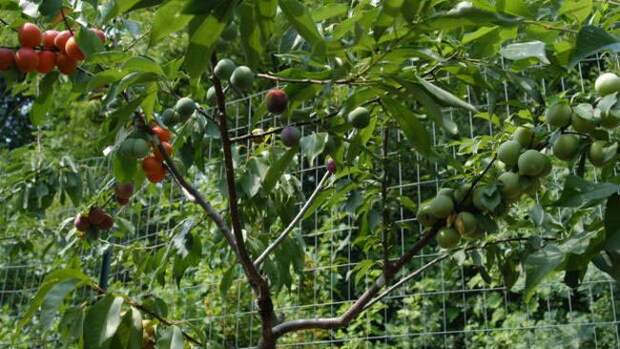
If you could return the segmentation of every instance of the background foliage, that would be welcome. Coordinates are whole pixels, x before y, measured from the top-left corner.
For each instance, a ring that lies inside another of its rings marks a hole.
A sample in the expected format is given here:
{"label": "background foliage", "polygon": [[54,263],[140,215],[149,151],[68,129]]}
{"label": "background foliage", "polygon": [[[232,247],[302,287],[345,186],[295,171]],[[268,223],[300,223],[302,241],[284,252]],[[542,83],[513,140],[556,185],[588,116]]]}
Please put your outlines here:
{"label": "background foliage", "polygon": [[[192,183],[223,213],[227,206],[219,130],[209,118],[213,106],[206,99],[211,51],[261,72],[250,94],[228,93],[232,136],[243,136],[259,126],[265,130],[292,122],[304,123],[301,148],[288,151],[274,134],[260,144],[247,140],[234,145],[237,185],[248,248],[256,257],[289,222],[323,175],[326,155],[335,158],[339,168],[297,229],[265,264],[279,317],[290,319],[340,314],[382,271],[382,229],[388,229],[391,242],[390,257],[397,258],[419,238],[423,230],[414,217],[419,206],[441,188],[472,180],[488,165],[498,147],[518,125],[533,125],[542,137],[555,137],[541,119],[547,105],[562,97],[577,105],[597,102],[593,82],[602,71],[620,72],[617,59],[620,7],[613,1],[474,1],[472,9],[451,1],[177,1],[0,1],[0,17],[9,24],[0,30],[4,46],[16,46],[15,27],[32,20],[47,28],[65,26],[53,17],[63,5],[73,10],[68,15],[74,30],[83,25],[103,27],[110,40],[102,51],[93,50],[79,72],[71,76],[3,73],[0,185],[2,240],[0,341],[11,347],[100,347],[89,342],[106,336],[96,331],[120,316],[113,296],[124,298],[118,347],[132,347],[131,317],[141,304],[142,319],[154,319],[153,314],[182,322],[170,327],[155,319],[157,348],[179,348],[182,329],[212,348],[255,346],[261,330],[253,295],[235,258],[215,227],[169,178],[163,185],[146,185],[142,173],[120,165],[113,152],[103,156],[105,147],[117,145],[132,127],[132,113],[139,108],[150,121],[187,94],[208,110],[175,127],[175,157],[182,162]],[[554,159],[554,170],[534,197],[525,197],[497,222],[497,229],[483,239],[465,244],[476,249],[457,252],[369,309],[346,330],[299,332],[283,337],[281,345],[360,347],[618,347],[618,231],[618,179],[615,164],[600,169]],[[113,206],[115,229],[94,242],[79,239],[71,225],[75,213],[108,200],[114,180],[129,178],[140,188],[128,207]],[[278,117],[266,113],[261,91],[277,85],[285,88],[291,100],[288,113]],[[347,112],[365,103],[373,115],[370,127],[354,133],[344,120]],[[111,251],[108,297],[99,297],[92,286],[98,283],[105,251]],[[411,272],[443,253],[433,241],[405,268]],[[504,170],[495,163],[484,181],[490,181]],[[45,299],[33,296],[46,283],[51,291]],[[328,135],[337,141],[336,150],[324,149]],[[32,308],[34,320],[15,325]],[[389,188],[386,201],[381,200],[382,184]],[[617,129],[607,137],[617,143]],[[506,245],[490,242],[515,239]]]}

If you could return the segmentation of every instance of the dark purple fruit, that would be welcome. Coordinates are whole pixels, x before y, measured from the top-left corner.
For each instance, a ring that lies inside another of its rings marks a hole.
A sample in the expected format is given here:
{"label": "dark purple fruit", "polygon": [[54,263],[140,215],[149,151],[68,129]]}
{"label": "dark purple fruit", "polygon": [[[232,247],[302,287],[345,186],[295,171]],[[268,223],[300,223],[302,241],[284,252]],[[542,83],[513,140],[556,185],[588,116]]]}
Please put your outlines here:
{"label": "dark purple fruit", "polygon": [[278,114],[282,113],[286,110],[288,102],[288,97],[285,91],[278,88],[274,88],[267,92],[265,99],[265,103],[268,111],[272,113]]}
{"label": "dark purple fruit", "polygon": [[115,189],[115,193],[117,198],[121,198],[128,199],[133,193],[133,189],[134,191],[133,185],[130,183],[120,183],[116,185]]}
{"label": "dark purple fruit", "polygon": [[104,210],[101,208],[97,207],[93,207],[90,211],[88,215],[88,220],[91,224],[96,226],[100,226],[105,218],[106,214]]}
{"label": "dark purple fruit", "polygon": [[90,222],[87,216],[81,214],[77,216],[76,217],[74,221],[74,225],[76,229],[77,230],[81,232],[86,232],[90,227]]}
{"label": "dark purple fruit", "polygon": [[288,147],[293,147],[298,145],[301,137],[301,133],[299,129],[297,127],[293,126],[287,126],[282,130],[281,135],[282,142]]}
{"label": "dark purple fruit", "polygon": [[335,160],[332,159],[328,159],[327,162],[326,166],[328,171],[333,174],[336,172],[337,168]]}
{"label": "dark purple fruit", "polygon": [[104,214],[101,223],[99,224],[99,228],[102,230],[107,230],[111,229],[113,225],[113,221],[112,217],[108,214]]}

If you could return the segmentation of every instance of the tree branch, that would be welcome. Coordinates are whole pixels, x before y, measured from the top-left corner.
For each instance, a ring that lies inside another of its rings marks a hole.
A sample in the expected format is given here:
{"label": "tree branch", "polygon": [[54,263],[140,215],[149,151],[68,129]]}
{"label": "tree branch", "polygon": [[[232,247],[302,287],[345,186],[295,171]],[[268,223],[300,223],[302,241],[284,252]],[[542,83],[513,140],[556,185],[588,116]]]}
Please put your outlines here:
{"label": "tree branch", "polygon": [[311,319],[294,320],[288,321],[278,325],[273,328],[273,335],[277,338],[287,333],[307,329],[333,329],[346,326],[361,313],[372,299],[383,287],[388,279],[396,273],[433,239],[439,230],[439,226],[435,226],[423,235],[421,239],[412,246],[410,250],[397,260],[393,267],[389,271],[387,275],[383,274],[340,316],[336,317]]}
{"label": "tree branch", "polygon": [[[265,348],[275,348],[275,338],[272,333],[272,327],[276,317],[273,308],[273,304],[268,283],[260,274],[253,264],[246,247],[241,226],[240,217],[238,207],[234,168],[231,149],[232,145],[228,132],[226,106],[225,97],[221,82],[218,77],[212,74],[211,78],[216,93],[217,111],[224,158],[224,164],[227,183],[229,207],[233,230],[239,257],[239,261],[243,268],[247,278],[256,294],[261,319],[262,333],[260,347]],[[211,56],[211,62],[213,68],[217,63],[217,57],[214,51]]]}
{"label": "tree branch", "polygon": [[329,84],[352,85],[364,85],[371,84],[379,82],[379,80],[359,80],[355,77],[348,78],[344,79],[315,79],[305,78],[301,79],[293,78],[281,77],[274,74],[275,73],[260,73],[256,74],[257,77],[269,80],[280,82],[294,83],[317,84]]}
{"label": "tree branch", "polygon": [[284,230],[264,251],[254,262],[254,265],[257,269],[268,256],[284,239],[293,229],[297,224],[303,217],[305,213],[309,208],[324,185],[327,180],[331,175],[330,171],[326,171],[326,172],[316,187],[314,191],[298,213]]}

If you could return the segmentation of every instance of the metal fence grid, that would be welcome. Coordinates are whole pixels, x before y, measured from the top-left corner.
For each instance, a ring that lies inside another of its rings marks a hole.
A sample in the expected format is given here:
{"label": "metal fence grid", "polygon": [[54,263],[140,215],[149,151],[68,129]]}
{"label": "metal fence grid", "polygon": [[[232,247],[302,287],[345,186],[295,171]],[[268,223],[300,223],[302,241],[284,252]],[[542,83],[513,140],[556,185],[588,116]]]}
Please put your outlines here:
{"label": "metal fence grid", "polygon": [[[397,290],[363,315],[348,330],[307,332],[285,336],[279,343],[280,347],[303,348],[457,348],[503,347],[520,348],[549,348],[553,346],[583,348],[620,348],[618,286],[605,275],[591,267],[579,289],[572,290],[555,278],[548,279],[539,289],[533,302],[525,303],[519,295],[508,290],[502,285],[488,285],[467,266],[457,266],[452,260],[444,260]],[[289,319],[295,318],[336,315],[363,291],[349,275],[366,256],[352,242],[356,229],[351,218],[338,212],[315,212],[312,218],[298,223],[306,246],[306,263],[301,277],[295,276],[291,289],[275,296],[276,313]],[[183,282],[178,289],[171,281],[163,288],[153,284],[152,293],[166,300],[170,309],[170,318],[187,319],[187,323],[202,329],[207,339],[207,348],[250,348],[256,345],[259,333],[258,315],[247,285],[240,272],[228,294],[228,298],[213,306],[206,301],[217,299],[219,280],[208,275],[208,266],[195,271],[205,274],[205,282],[194,285]],[[167,214],[174,208],[185,210],[184,197],[175,186],[165,185],[158,188],[145,187],[130,205],[115,214],[133,223],[135,229],[132,234],[109,239],[114,243],[111,283],[122,285],[132,279],[144,282],[144,277],[132,275],[123,266],[123,261],[131,257],[122,247],[139,246],[150,255],[168,247],[168,240],[180,220]],[[0,324],[10,327],[23,312],[49,268],[43,260],[19,264],[3,255],[0,259]],[[414,153],[405,154],[393,151],[397,159],[389,188],[420,203],[433,196],[450,175],[437,167],[427,173],[421,158]],[[252,121],[253,107],[262,102],[264,91],[229,103],[230,111],[236,117],[232,131],[235,136],[247,134],[254,127],[276,127],[287,122],[279,118],[264,118],[255,126]],[[584,80],[590,80],[610,63],[619,65],[616,55],[592,59],[578,66],[578,75],[561,79],[558,87],[542,81],[546,91],[565,90],[573,92],[584,91],[587,85]],[[24,348],[52,348],[57,346],[58,334],[40,328],[35,324],[29,327],[18,344],[11,344],[9,337],[0,338],[0,346]],[[415,228],[399,230],[392,253],[397,258],[422,232],[415,219],[415,214],[400,206],[397,223]],[[463,110],[445,109],[453,120],[464,120],[470,129],[460,131],[471,137],[499,132],[492,123]],[[304,193],[312,192],[324,172],[323,159],[319,158],[310,164],[302,160],[292,174],[298,178]],[[96,276],[100,267],[100,248],[80,249],[80,254],[91,275]],[[420,267],[439,255],[437,248],[427,247],[411,261],[408,270]],[[503,94],[506,109],[495,111],[504,118],[516,111],[507,101],[519,95],[505,84]],[[438,129],[432,126],[433,145],[447,147],[458,159],[457,148],[449,145]],[[73,297],[74,303],[93,295],[84,289]],[[319,131],[315,126],[303,126],[303,136]],[[403,136],[392,131],[391,137],[399,143],[406,142]],[[199,231],[203,241],[210,239],[209,230]],[[95,169],[104,170],[108,165],[99,162]],[[144,290],[134,290],[133,295],[145,295]],[[561,180],[554,173],[555,185],[561,185]],[[200,185],[204,179],[197,178],[194,183]],[[366,276],[367,286],[374,278]],[[520,95],[524,104],[529,97]]]}

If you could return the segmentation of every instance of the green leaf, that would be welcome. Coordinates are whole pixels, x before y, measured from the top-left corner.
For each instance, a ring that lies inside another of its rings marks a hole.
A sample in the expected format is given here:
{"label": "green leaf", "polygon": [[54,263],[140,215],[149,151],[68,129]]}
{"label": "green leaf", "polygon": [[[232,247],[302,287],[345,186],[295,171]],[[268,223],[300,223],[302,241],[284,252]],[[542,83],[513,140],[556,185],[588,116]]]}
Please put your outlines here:
{"label": "green leaf", "polygon": [[43,16],[48,17],[52,17],[56,15],[60,12],[60,10],[62,7],[62,0],[42,0],[38,7],[39,13]]}
{"label": "green leaf", "polygon": [[53,319],[67,294],[74,290],[81,282],[79,279],[69,279],[54,285],[45,296],[41,309],[41,313],[40,320],[43,327],[48,328],[51,326]]}
{"label": "green leaf", "polygon": [[209,64],[212,51],[233,12],[236,5],[236,1],[226,1],[219,4],[209,15],[205,17],[195,29],[190,31],[190,40],[184,63],[187,68],[189,75],[195,79],[199,78],[202,73],[206,70]]}
{"label": "green leaf", "polygon": [[302,155],[306,157],[309,163],[313,163],[315,158],[323,152],[327,138],[328,134],[324,132],[318,132],[301,138],[300,141],[301,151]]}
{"label": "green leaf", "polygon": [[159,337],[157,341],[157,349],[184,349],[184,339],[183,335],[181,331],[178,327],[173,325],[171,327],[164,329],[162,334]]}
{"label": "green leaf", "polygon": [[235,275],[236,265],[233,265],[227,269],[224,274],[220,282],[219,289],[222,300],[226,300],[227,293],[230,288],[231,287],[234,280]]}
{"label": "green leaf", "polygon": [[299,34],[301,36],[307,41],[309,42],[312,47],[314,52],[320,55],[324,53],[326,46],[325,40],[318,30],[314,21],[306,6],[296,0],[279,0],[278,5],[288,20]]}
{"label": "green leaf", "polygon": [[433,96],[439,101],[446,105],[463,108],[475,113],[479,111],[472,105],[462,100],[456,96],[449,92],[421,78],[417,78],[423,88],[429,93]]}
{"label": "green leaf", "polygon": [[[244,1],[237,9],[238,16],[240,23],[240,36],[242,47],[245,53],[246,61],[250,63],[250,66],[254,67],[259,64],[264,52],[264,45],[260,33],[260,28],[256,24],[258,19],[254,3],[250,1]],[[263,1],[258,0],[259,3]]]}
{"label": "green leaf", "polygon": [[394,99],[387,97],[383,97],[383,104],[391,117],[395,119],[399,124],[401,129],[411,144],[421,153],[427,155],[431,154],[431,146],[432,144],[430,136],[425,128],[417,118],[415,114]]}
{"label": "green leaf", "polygon": [[527,257],[525,261],[525,270],[526,276],[524,293],[526,301],[531,298],[533,289],[549,274],[561,265],[564,260],[564,253],[560,250],[556,244],[550,244],[544,248],[534,252]]}
{"label": "green leaf", "polygon": [[103,50],[104,48],[103,44],[95,32],[83,26],[81,26],[79,31],[76,36],[76,40],[81,50],[87,58],[98,52]]}
{"label": "green leaf", "polygon": [[153,60],[147,57],[141,56],[137,56],[133,57],[126,61],[122,68],[130,72],[137,72],[152,73],[160,75],[165,77],[165,73],[159,64]]}
{"label": "green leaf", "polygon": [[102,16],[101,23],[106,23],[111,19],[124,13],[128,11],[142,0],[112,0],[106,3],[101,11]]}
{"label": "green leaf", "polygon": [[178,0],[174,0],[166,3],[158,8],[155,14],[150,33],[149,46],[153,46],[159,41],[163,39],[167,36],[182,29],[187,26],[192,17],[192,16],[182,13],[181,11],[184,7],[186,5],[184,1]]}
{"label": "green leaf", "polygon": [[615,37],[608,33],[604,30],[595,26],[587,25],[582,28],[577,35],[576,43],[567,68],[572,68],[582,60],[599,52],[605,50],[609,50],[613,52],[620,52],[620,41]]}
{"label": "green leaf", "polygon": [[564,15],[570,18],[575,20],[580,23],[582,22],[589,16],[593,9],[592,0],[564,0],[559,10],[558,15]]}
{"label": "green leaf", "polygon": [[552,205],[562,207],[577,207],[594,205],[616,193],[620,190],[620,186],[612,183],[594,183],[587,181],[580,177],[572,175],[568,175],[566,179],[562,193],[559,199]]}
{"label": "green leaf", "polygon": [[67,342],[71,342],[78,339],[82,336],[82,332],[84,317],[84,310],[81,306],[78,306],[67,309],[64,313],[62,318],[59,323],[59,331],[62,337]]}
{"label": "green leaf", "polygon": [[121,183],[132,182],[134,177],[137,173],[138,169],[138,161],[134,158],[125,158],[115,153],[112,160],[113,174],[117,181]]}
{"label": "green leaf", "polygon": [[140,312],[132,306],[131,309],[125,313],[111,343],[111,348],[138,349],[142,349],[143,339],[142,317]]}
{"label": "green leaf", "polygon": [[107,294],[101,299],[87,310],[84,321],[83,332],[84,347],[89,349],[106,348],[110,340],[116,332],[120,324],[121,320],[120,314],[123,298],[114,296]]}
{"label": "green leaf", "polygon": [[262,185],[264,192],[269,193],[274,187],[298,151],[298,147],[293,147],[285,153],[274,163],[270,166],[268,170]]}
{"label": "green leaf", "polygon": [[51,273],[46,276],[34,297],[31,301],[30,306],[26,311],[21,319],[17,324],[16,329],[16,334],[19,334],[24,325],[28,322],[43,303],[47,294],[58,284],[65,281],[74,279],[79,281],[79,284],[94,284],[94,282],[87,276],[80,271],[75,269],[61,269],[63,270],[58,270]]}
{"label": "green leaf", "polygon": [[606,206],[604,220],[605,230],[606,234],[605,239],[605,249],[607,250],[620,251],[620,195],[616,193],[609,197],[607,201]]}
{"label": "green leaf", "polygon": [[467,2],[463,1],[458,4],[455,8],[445,13],[430,16],[423,24],[434,30],[449,30],[465,26],[476,26],[476,27],[492,25],[507,26],[516,26],[522,21],[518,18],[510,15],[493,12],[475,7],[470,4],[470,6],[462,6]]}
{"label": "green leaf", "polygon": [[545,44],[541,41],[530,41],[532,42],[517,43],[511,44],[501,48],[500,52],[502,56],[508,59],[515,60],[519,60],[531,58],[536,58],[542,63],[546,64],[550,64],[550,63],[546,56],[545,49]]}

